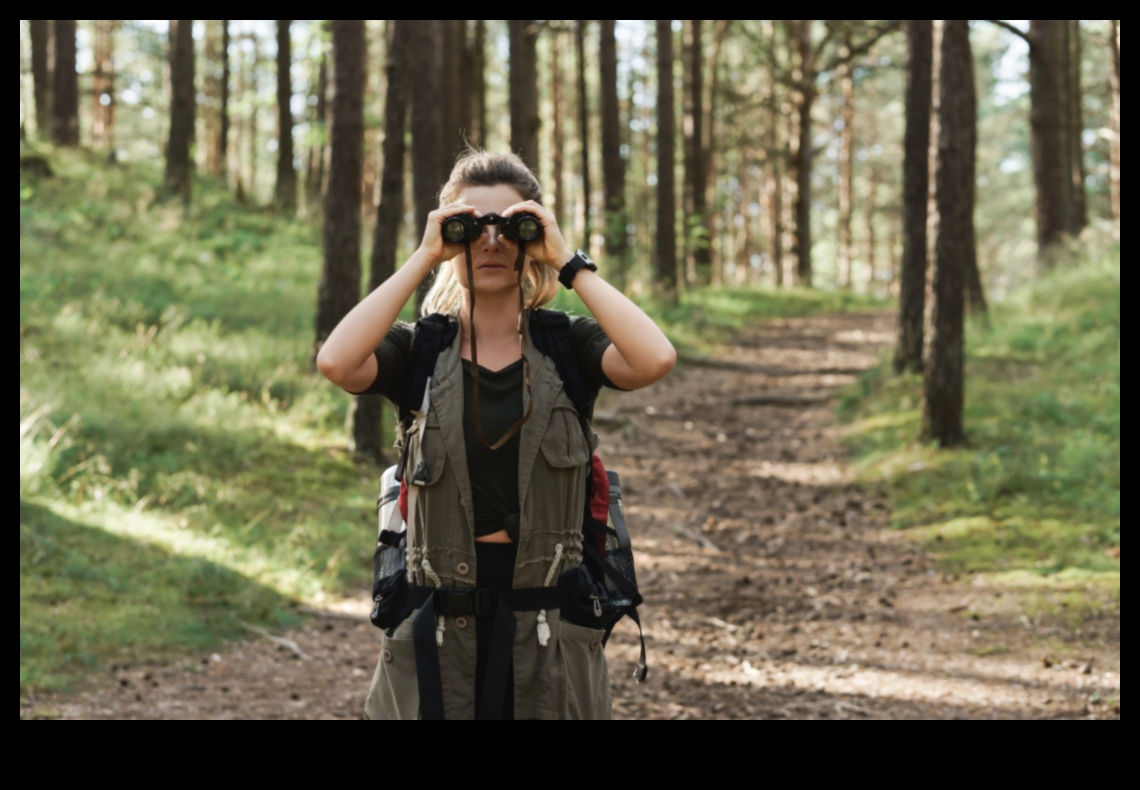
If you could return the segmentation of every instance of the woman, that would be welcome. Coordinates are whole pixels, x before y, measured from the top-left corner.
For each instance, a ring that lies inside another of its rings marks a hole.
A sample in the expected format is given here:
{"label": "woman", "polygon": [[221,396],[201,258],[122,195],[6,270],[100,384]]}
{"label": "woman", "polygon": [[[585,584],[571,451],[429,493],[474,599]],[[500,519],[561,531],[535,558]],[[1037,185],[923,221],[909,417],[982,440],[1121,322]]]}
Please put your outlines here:
{"label": "woman", "polygon": [[[405,471],[410,493],[407,558],[415,586],[461,590],[519,591],[547,587],[581,562],[582,518],[588,463],[596,437],[586,438],[552,361],[535,349],[527,330],[529,312],[552,299],[561,283],[573,288],[596,318],[571,320],[571,333],[586,387],[595,396],[601,386],[634,391],[665,377],[676,361],[673,346],[648,316],[598,274],[583,253],[570,251],[552,213],[541,205],[541,187],[518,156],[471,151],[460,158],[441,192],[440,208],[429,214],[421,245],[408,261],[346,316],[326,340],[316,360],[322,374],[351,393],[381,393],[399,405],[411,350],[412,328],[395,323],[399,311],[430,271],[443,264],[425,301],[424,314],[441,313],[458,322],[458,338],[440,353],[430,385],[430,406],[401,440],[408,444]],[[417,718],[430,697],[445,718],[609,718],[611,693],[599,631],[570,623],[544,597],[545,610],[520,605],[472,616],[420,611],[386,634],[365,710],[368,718]],[[443,226],[453,217],[487,218],[493,213],[501,217],[467,245],[445,240]],[[513,215],[526,213],[541,222],[541,234],[522,248],[502,235]],[[417,624],[434,615],[438,656],[418,656],[413,635]]]}

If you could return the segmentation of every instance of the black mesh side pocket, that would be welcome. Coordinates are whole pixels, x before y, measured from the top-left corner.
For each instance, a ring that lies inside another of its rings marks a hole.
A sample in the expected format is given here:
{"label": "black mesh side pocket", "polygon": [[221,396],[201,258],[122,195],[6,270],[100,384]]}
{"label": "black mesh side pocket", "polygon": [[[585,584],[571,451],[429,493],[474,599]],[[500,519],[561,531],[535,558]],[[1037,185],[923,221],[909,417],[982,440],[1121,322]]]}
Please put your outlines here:
{"label": "black mesh side pocket", "polygon": [[[374,579],[372,589],[373,606],[370,615],[371,622],[380,629],[394,628],[411,614],[412,608],[408,600],[407,590],[406,555],[406,532],[394,533],[385,531],[381,533],[374,556]],[[392,540],[390,545],[385,539]]]}
{"label": "black mesh side pocket", "polygon": [[373,606],[370,615],[372,623],[382,629],[394,628],[410,615],[413,608],[409,603],[407,591],[406,530],[398,508],[400,488],[394,465],[383,472],[377,504],[379,529],[374,557],[374,572],[372,590]]}

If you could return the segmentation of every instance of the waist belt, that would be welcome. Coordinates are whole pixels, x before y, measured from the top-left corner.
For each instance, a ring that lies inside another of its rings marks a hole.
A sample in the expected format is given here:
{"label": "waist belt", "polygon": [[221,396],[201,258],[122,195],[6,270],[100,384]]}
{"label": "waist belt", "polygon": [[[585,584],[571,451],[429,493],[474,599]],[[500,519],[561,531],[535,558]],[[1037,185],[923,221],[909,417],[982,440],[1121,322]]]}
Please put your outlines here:
{"label": "waist belt", "polygon": [[415,649],[421,718],[425,720],[444,720],[442,681],[435,632],[434,615],[493,617],[493,626],[484,682],[481,707],[476,713],[479,719],[501,719],[517,623],[512,612],[560,608],[561,598],[557,587],[541,587],[501,590],[478,588],[436,588],[411,585],[408,590],[412,608],[421,607],[413,622],[413,643]]}

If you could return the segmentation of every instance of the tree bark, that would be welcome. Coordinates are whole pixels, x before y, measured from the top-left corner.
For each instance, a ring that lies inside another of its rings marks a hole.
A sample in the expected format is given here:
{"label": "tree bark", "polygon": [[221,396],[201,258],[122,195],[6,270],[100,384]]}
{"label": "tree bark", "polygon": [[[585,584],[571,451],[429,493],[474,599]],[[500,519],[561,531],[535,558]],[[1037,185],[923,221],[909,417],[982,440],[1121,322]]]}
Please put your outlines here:
{"label": "tree bark", "polygon": [[688,95],[684,98],[688,109],[685,125],[689,126],[684,155],[686,184],[685,188],[686,196],[691,207],[691,215],[685,219],[684,232],[686,259],[691,255],[696,282],[707,285],[711,280],[710,264],[711,260],[708,207],[706,193],[704,121],[705,115],[704,96],[702,20],[689,20],[690,36],[686,66]]}
{"label": "tree bark", "polygon": [[1109,142],[1108,164],[1109,172],[1108,181],[1113,203],[1113,219],[1117,220],[1121,219],[1121,24],[1118,19],[1109,19],[1108,46],[1113,53],[1113,67],[1107,74],[1113,94],[1113,104],[1109,122],[1112,126],[1112,138]]}
{"label": "tree bark", "polygon": [[781,104],[778,76],[779,71],[776,51],[776,30],[773,21],[769,20],[764,23],[764,31],[768,46],[767,64],[769,84],[767,100],[768,124],[765,134],[765,174],[768,203],[769,248],[773,273],[773,285],[778,288],[783,286],[783,236],[785,231],[783,225],[783,200],[784,150],[780,134]]}
{"label": "tree bark", "polygon": [[673,36],[671,20],[657,20],[658,122],[657,157],[657,216],[655,269],[658,289],[670,303],[677,300],[676,207],[674,160],[675,154],[675,117],[673,71]]}
{"label": "tree bark", "polygon": [[332,20],[333,88],[330,128],[331,145],[328,189],[326,194],[323,233],[323,269],[319,287],[314,354],[339,322],[360,299],[360,191],[363,145],[363,87],[365,76],[365,32],[363,20]]}
{"label": "tree bark", "polygon": [[486,86],[485,72],[486,68],[486,21],[479,19],[474,22],[475,26],[473,48],[473,125],[472,144],[486,149],[487,143]]}
{"label": "tree bark", "polygon": [[1067,166],[1068,154],[1068,110],[1063,98],[1063,83],[1068,52],[1063,46],[1064,20],[1030,20],[1030,79],[1032,151],[1036,192],[1035,206],[1038,248],[1041,264],[1047,268],[1055,262],[1056,250],[1070,226],[1071,196],[1071,174]]}
{"label": "tree bark", "polygon": [[[730,20],[717,20],[713,40],[713,46],[706,65],[708,99],[704,125],[701,175],[703,180],[701,184],[704,194],[703,201],[708,222],[705,232],[710,242],[708,246],[708,266],[713,282],[720,284],[725,265],[728,260],[727,255],[713,256],[712,240],[721,235],[719,226],[721,215],[713,198],[717,193],[712,188],[716,180],[722,149],[716,142],[717,103],[722,92],[719,63]],[[732,224],[726,224],[723,241],[728,242],[732,237]],[[696,259],[697,269],[706,264],[699,254]]]}
{"label": "tree bark", "polygon": [[306,186],[307,199],[312,206],[320,200],[324,190],[325,165],[327,142],[327,124],[328,66],[327,51],[323,37],[321,36],[321,47],[316,84],[315,124],[318,132],[309,153],[308,175]]}
{"label": "tree bark", "polygon": [[222,39],[220,56],[222,65],[222,70],[220,87],[219,130],[217,141],[218,175],[226,180],[229,169],[228,159],[230,122],[229,104],[231,71],[229,49],[230,45],[229,20],[222,20]]}
{"label": "tree bark", "polygon": [[1080,20],[1068,20],[1069,32],[1069,72],[1068,89],[1070,124],[1069,137],[1071,149],[1070,158],[1073,203],[1071,233],[1078,235],[1088,225],[1087,194],[1085,183],[1084,147],[1082,133],[1084,129],[1083,106],[1083,91],[1081,81],[1081,35]]}
{"label": "tree bark", "polygon": [[812,126],[811,115],[816,97],[814,52],[811,37],[811,20],[797,20],[795,27],[795,42],[798,53],[801,82],[796,109],[798,124],[798,137],[794,157],[796,191],[794,212],[795,224],[793,254],[795,258],[795,283],[805,287],[812,287],[811,228],[812,173],[814,154],[812,143]]}
{"label": "tree bark", "polygon": [[552,143],[553,213],[561,228],[566,217],[565,168],[565,129],[563,118],[565,111],[565,101],[563,95],[563,77],[561,59],[561,34],[553,33],[551,37],[551,74],[552,130]]}
{"label": "tree bark", "polygon": [[107,150],[113,148],[114,96],[114,37],[118,24],[118,20],[94,20],[92,114],[92,144],[95,148]]}
{"label": "tree bark", "polygon": [[615,20],[600,20],[600,76],[602,120],[602,153],[606,211],[605,217],[606,256],[615,275],[615,284],[619,289],[624,288],[627,265],[627,221],[625,201],[625,171],[620,149],[621,122],[617,89],[617,58],[614,31]]}
{"label": "tree bark", "polygon": [[183,202],[189,203],[191,194],[191,169],[190,150],[193,138],[195,118],[194,43],[192,32],[193,20],[170,20],[169,50],[171,91],[171,105],[170,128],[166,152],[166,162],[164,186],[168,195],[180,197]]}
{"label": "tree bark", "polygon": [[53,57],[51,35],[53,26],[50,20],[30,20],[33,85],[37,137],[42,140],[46,140],[51,136],[50,132],[52,124],[51,103],[52,77],[50,65]]}
{"label": "tree bark", "polygon": [[59,145],[74,147],[79,145],[78,108],[78,84],[76,68],[76,20],[54,20],[54,42],[53,87],[51,103],[53,115],[53,140]]}
{"label": "tree bark", "polygon": [[[410,68],[407,23],[399,20],[387,20],[387,82],[385,108],[382,173],[380,180],[380,196],[377,210],[369,279],[369,291],[374,290],[395,273],[399,231],[403,216],[403,192],[408,83]],[[379,397],[358,398],[354,419],[354,442],[357,453],[370,458],[380,465],[384,463],[385,453],[382,441],[383,403]]]}
{"label": "tree bark", "polygon": [[245,95],[249,98],[248,103],[250,108],[246,126],[248,166],[247,194],[251,200],[256,201],[259,154],[258,139],[258,112],[259,104],[258,99],[259,87],[257,70],[260,60],[260,47],[258,38],[252,33],[249,37],[251,48],[248,61],[245,62],[246,69],[245,74],[246,80],[244,90]]}
{"label": "tree bark", "polygon": [[934,332],[929,363],[924,380],[921,438],[925,441],[937,441],[942,448],[963,443],[964,344],[963,321],[964,279],[973,244],[974,161],[976,141],[976,105],[968,20],[944,20],[940,81],[940,108],[939,155],[935,181],[940,220],[935,247],[934,287]]}
{"label": "tree bark", "polygon": [[291,109],[292,92],[291,71],[291,20],[277,20],[277,95],[278,117],[278,151],[275,196],[275,201],[278,207],[289,213],[296,211],[296,172],[294,167],[293,130],[293,119]]}
{"label": "tree bark", "polygon": [[457,33],[459,49],[459,72],[457,80],[459,88],[459,97],[457,103],[457,118],[458,130],[457,149],[462,150],[474,136],[474,96],[476,80],[482,81],[482,74],[475,74],[475,54],[469,38],[467,20],[458,20],[457,25]]}
{"label": "tree bark", "polygon": [[842,124],[840,136],[838,198],[839,217],[838,222],[838,265],[839,283],[842,288],[850,289],[852,284],[852,232],[853,147],[854,143],[852,128],[853,116],[853,87],[852,64],[848,64],[842,69],[840,117]]}
{"label": "tree bark", "polygon": [[591,221],[591,208],[592,188],[590,176],[589,115],[589,106],[586,82],[586,68],[585,27],[589,20],[576,20],[575,29],[577,56],[577,72],[579,123],[579,136],[581,156],[581,170],[583,197],[583,225],[582,248],[589,256],[591,245],[592,230]]}
{"label": "tree bark", "polygon": [[[412,160],[416,234],[422,234],[426,226],[428,214],[438,206],[438,192],[443,182],[440,175],[445,164],[443,154],[444,140],[443,119],[439,100],[442,69],[439,22],[435,20],[416,20],[405,23],[410,27],[411,48],[418,61],[411,74]],[[430,274],[421,284],[417,293],[417,310],[421,305],[432,280]]]}
{"label": "tree bark", "polygon": [[538,30],[536,20],[509,20],[510,62],[509,90],[511,149],[520,156],[532,171],[537,172],[539,164],[538,149],[538,134],[540,126],[537,90],[537,61],[536,46]]}

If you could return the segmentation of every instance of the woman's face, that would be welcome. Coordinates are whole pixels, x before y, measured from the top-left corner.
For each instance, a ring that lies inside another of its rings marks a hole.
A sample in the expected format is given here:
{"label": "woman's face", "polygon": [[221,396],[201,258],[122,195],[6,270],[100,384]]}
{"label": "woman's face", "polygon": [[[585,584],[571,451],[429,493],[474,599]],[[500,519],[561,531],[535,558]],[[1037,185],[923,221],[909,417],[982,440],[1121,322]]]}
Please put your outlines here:
{"label": "woman's face", "polygon": [[[518,249],[517,243],[501,238],[498,226],[486,225],[481,237],[471,243],[472,267],[476,290],[479,294],[517,290],[518,282],[514,267]],[[465,202],[476,207],[481,216],[493,213],[500,214],[511,206],[524,200],[520,193],[506,183],[492,186],[477,186],[469,187],[457,197],[457,202]],[[458,280],[465,289],[469,289],[467,275],[465,254],[461,253],[450,261]]]}

